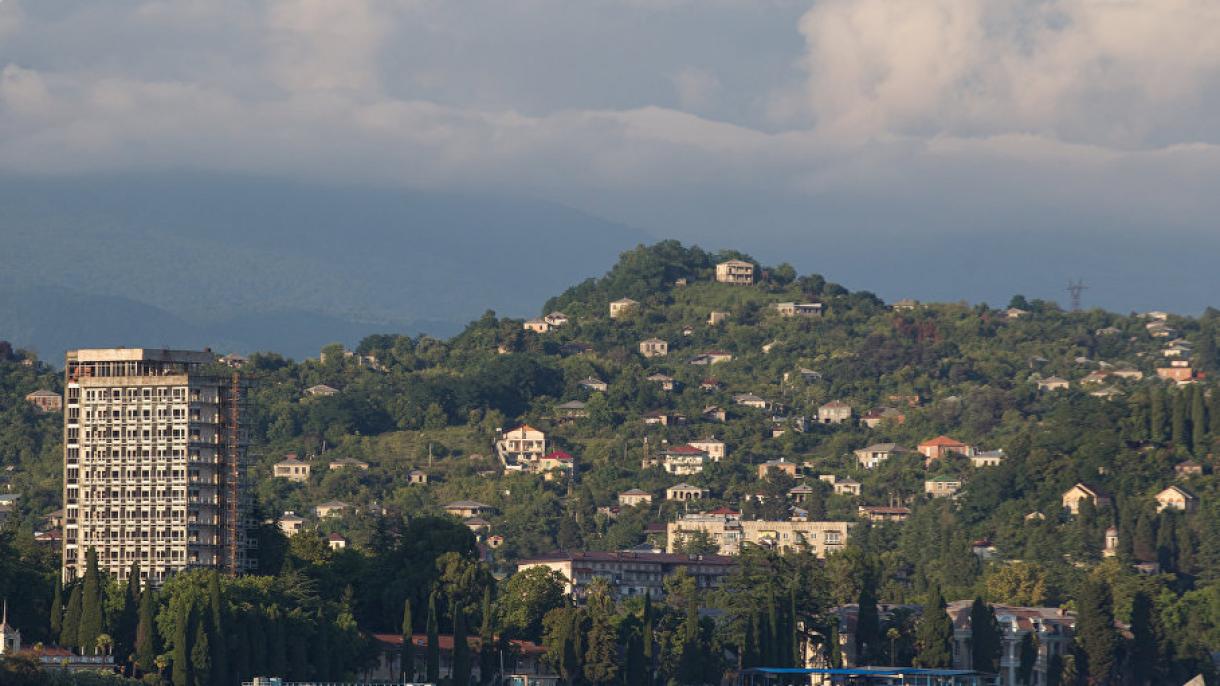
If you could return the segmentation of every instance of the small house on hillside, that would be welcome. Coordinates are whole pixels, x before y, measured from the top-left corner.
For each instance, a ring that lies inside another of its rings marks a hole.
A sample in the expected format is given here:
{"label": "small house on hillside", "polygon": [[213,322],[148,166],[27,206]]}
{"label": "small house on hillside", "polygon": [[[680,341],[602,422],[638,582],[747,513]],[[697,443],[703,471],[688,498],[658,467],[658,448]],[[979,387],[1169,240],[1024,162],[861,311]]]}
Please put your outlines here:
{"label": "small house on hillside", "polygon": [[1079,514],[1081,503],[1088,500],[1096,509],[1110,504],[1111,500],[1108,494],[1096,487],[1079,481],[1062,495],[1062,507],[1074,515]]}
{"label": "small house on hillside", "polygon": [[681,483],[666,489],[666,499],[670,501],[689,501],[706,499],[709,495],[708,489],[684,483]]}
{"label": "small house on hillside", "polygon": [[274,478],[280,478],[296,482],[302,482],[306,481],[310,478],[311,470],[311,466],[307,463],[300,460],[295,453],[288,453],[284,459],[274,464],[272,469]]}
{"label": "small house on hillside", "polygon": [[639,303],[633,299],[627,298],[622,298],[609,303],[609,314],[610,318],[615,319],[622,317],[637,307]]}
{"label": "small house on hillside", "polygon": [[668,342],[657,338],[649,338],[640,342],[639,347],[640,354],[647,358],[666,356],[668,353]]}
{"label": "small house on hillside", "polygon": [[954,454],[969,457],[974,454],[974,448],[962,442],[944,435],[919,443],[918,450],[925,458],[925,464],[929,464],[933,461],[947,457]]}
{"label": "small house on hillside", "polygon": [[324,384],[318,384],[305,389],[304,393],[306,396],[315,397],[328,397],[339,393],[339,390],[331,386]]}
{"label": "small house on hillside", "polygon": [[960,478],[948,475],[940,475],[924,482],[925,489],[925,493],[932,497],[950,497],[958,493],[963,485]]}
{"label": "small house on hillside", "polygon": [[619,493],[617,499],[620,506],[627,507],[633,507],[642,504],[650,504],[652,500],[652,495],[644,490],[634,488]]}
{"label": "small house on hillside", "polygon": [[1179,485],[1171,485],[1156,494],[1157,508],[1158,513],[1167,510],[1175,510],[1189,513],[1194,511],[1199,503],[1197,497]]}
{"label": "small house on hillside", "polygon": [[741,260],[733,259],[716,264],[716,282],[737,285],[750,285],[754,283],[754,264]]}
{"label": "small house on hillside", "polygon": [[490,515],[495,511],[492,506],[477,501],[465,500],[447,503],[443,508],[447,513],[463,519],[464,520],[476,517],[481,517],[485,515]]}
{"label": "small house on hillside", "polygon": [[878,443],[854,451],[854,455],[862,468],[867,469],[873,469],[894,456],[909,452],[909,450],[894,443]]}
{"label": "small house on hillside", "polygon": [[32,405],[40,412],[45,413],[58,412],[62,410],[62,397],[57,393],[44,389],[39,389],[30,393],[25,396],[25,400]]}
{"label": "small house on hillside", "polygon": [[823,424],[841,424],[851,421],[852,409],[850,405],[844,402],[838,400],[834,400],[819,407],[817,417],[819,422]]}

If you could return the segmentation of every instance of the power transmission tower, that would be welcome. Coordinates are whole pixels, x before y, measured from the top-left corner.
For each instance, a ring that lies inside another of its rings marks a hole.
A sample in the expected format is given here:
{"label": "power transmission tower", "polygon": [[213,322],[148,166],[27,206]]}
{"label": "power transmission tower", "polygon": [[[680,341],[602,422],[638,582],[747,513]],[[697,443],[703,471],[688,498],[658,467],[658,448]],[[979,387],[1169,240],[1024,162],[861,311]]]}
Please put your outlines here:
{"label": "power transmission tower", "polygon": [[1081,298],[1083,291],[1088,288],[1082,280],[1069,280],[1068,285],[1066,290],[1069,292],[1071,301],[1071,311],[1078,311],[1081,306]]}

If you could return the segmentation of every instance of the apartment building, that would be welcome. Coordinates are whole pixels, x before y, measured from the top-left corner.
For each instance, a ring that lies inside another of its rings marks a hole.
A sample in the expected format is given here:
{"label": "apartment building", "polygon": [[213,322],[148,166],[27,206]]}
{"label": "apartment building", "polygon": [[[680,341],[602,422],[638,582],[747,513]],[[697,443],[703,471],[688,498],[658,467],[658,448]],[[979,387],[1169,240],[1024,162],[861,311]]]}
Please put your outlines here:
{"label": "apartment building", "polygon": [[695,579],[697,587],[701,589],[712,589],[720,587],[723,581],[736,568],[736,560],[718,555],[695,555],[627,551],[621,552],[559,552],[520,561],[517,567],[518,573],[532,567],[545,567],[560,573],[566,581],[565,593],[582,600],[589,585],[596,578],[607,579],[617,600],[646,595],[658,600],[664,596],[664,580],[682,569]]}
{"label": "apartment building", "polygon": [[211,375],[203,368],[216,360],[211,352],[117,348],[68,351],[65,364],[64,501],[63,575],[66,580],[82,576],[88,549],[96,549],[102,572],[124,581],[133,562],[139,562],[141,577],[157,585],[175,571],[195,567],[218,567],[236,573],[247,570],[253,561],[246,476],[246,437],[242,422],[246,392],[237,374]]}
{"label": "apartment building", "polygon": [[721,555],[734,555],[739,554],[743,545],[765,546],[783,552],[808,550],[820,558],[830,552],[841,549],[846,545],[852,524],[848,522],[788,520],[742,520],[738,512],[719,510],[712,512],[686,515],[667,524],[667,550],[672,553],[681,547],[687,539],[696,534],[704,535],[717,546]]}

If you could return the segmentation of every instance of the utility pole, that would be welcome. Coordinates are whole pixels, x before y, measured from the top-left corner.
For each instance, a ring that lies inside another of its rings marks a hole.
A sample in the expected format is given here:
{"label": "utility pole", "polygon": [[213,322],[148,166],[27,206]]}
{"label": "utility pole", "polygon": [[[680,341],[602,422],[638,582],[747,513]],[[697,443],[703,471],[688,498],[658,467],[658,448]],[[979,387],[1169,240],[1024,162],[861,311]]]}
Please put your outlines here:
{"label": "utility pole", "polygon": [[1069,280],[1067,290],[1070,296],[1071,308],[1072,311],[1079,311],[1081,306],[1081,298],[1083,291],[1088,288],[1082,280]]}

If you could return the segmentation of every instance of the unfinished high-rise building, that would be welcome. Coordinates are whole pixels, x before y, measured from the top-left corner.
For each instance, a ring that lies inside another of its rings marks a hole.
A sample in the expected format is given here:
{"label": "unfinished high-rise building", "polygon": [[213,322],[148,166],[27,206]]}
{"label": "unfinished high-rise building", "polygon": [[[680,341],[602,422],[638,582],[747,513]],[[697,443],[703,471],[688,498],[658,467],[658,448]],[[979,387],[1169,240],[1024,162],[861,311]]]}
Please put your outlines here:
{"label": "unfinished high-rise building", "polygon": [[173,572],[194,567],[214,567],[231,574],[243,573],[252,563],[249,496],[245,481],[247,436],[243,426],[246,387],[240,376],[215,370],[212,352],[117,348],[72,350],[66,354],[65,385],[63,578],[82,577],[89,548],[97,551],[99,567],[113,578],[126,579],[133,562],[138,562],[141,576],[157,585]]}

